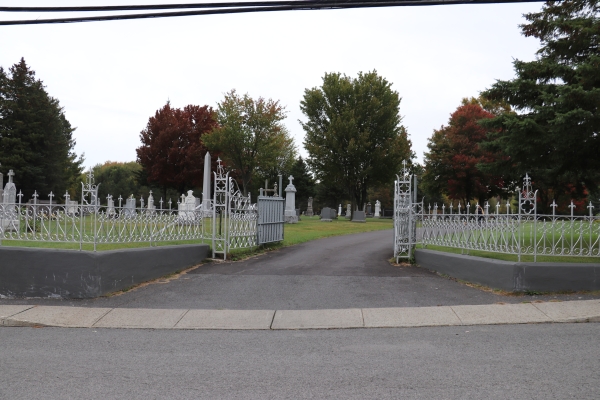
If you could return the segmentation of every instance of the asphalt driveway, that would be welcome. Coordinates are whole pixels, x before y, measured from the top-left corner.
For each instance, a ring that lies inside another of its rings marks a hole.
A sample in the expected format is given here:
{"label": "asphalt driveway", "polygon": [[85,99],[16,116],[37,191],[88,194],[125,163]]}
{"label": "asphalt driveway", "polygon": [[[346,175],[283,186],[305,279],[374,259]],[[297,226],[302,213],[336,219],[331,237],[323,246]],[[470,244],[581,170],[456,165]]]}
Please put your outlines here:
{"label": "asphalt driveway", "polygon": [[411,307],[470,304],[515,303],[526,301],[558,299],[571,300],[597,298],[597,295],[505,296],[480,290],[440,276],[425,269],[415,266],[400,267],[391,265],[393,232],[387,230],[321,239],[274,251],[243,261],[209,262],[188,273],[164,283],[159,281],[116,296],[86,300],[28,299],[1,299],[0,304],[22,304],[67,305],[102,307],[162,308],[224,309],[321,309],[336,308]]}

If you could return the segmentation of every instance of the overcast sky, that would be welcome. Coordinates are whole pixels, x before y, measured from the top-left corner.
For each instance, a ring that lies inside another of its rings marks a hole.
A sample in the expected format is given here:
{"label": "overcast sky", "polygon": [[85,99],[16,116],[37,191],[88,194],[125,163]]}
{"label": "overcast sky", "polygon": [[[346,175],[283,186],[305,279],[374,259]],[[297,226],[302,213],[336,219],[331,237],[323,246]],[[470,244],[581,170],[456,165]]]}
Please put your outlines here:
{"label": "overcast sky", "polygon": [[[298,121],[304,119],[299,107],[305,89],[321,85],[324,72],[340,72],[353,77],[360,71],[376,70],[389,81],[402,98],[400,110],[418,160],[422,160],[428,140],[434,130],[445,124],[463,97],[475,96],[498,79],[511,79],[514,75],[512,60],[534,60],[539,41],[521,36],[518,25],[524,23],[523,14],[540,10],[543,3],[405,7],[349,10],[295,11],[229,15],[199,16],[123,21],[21,26],[0,26],[0,65],[7,69],[22,57],[46,85],[48,93],[59,100],[69,121],[75,127],[76,153],[85,153],[85,165],[90,166],[107,161],[133,161],[136,157],[135,149],[140,145],[139,134],[151,116],[169,100],[175,108],[190,104],[216,106],[226,92],[233,89],[251,96],[278,99],[286,108],[289,117],[284,121],[294,137],[301,155],[306,155],[303,145],[304,133]],[[53,6],[169,3],[169,0],[73,1],[0,1],[0,6]],[[61,14],[37,13],[0,13],[0,19],[58,18]]]}

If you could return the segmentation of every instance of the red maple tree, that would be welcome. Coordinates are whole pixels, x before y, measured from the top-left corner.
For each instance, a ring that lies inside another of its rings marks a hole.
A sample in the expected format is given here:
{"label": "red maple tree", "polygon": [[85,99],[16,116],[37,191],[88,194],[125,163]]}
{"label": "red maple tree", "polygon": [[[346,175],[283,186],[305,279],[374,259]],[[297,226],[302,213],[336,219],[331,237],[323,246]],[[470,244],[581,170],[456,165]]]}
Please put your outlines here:
{"label": "red maple tree", "polygon": [[[154,183],[161,186],[166,198],[166,188],[173,188],[182,193],[185,189],[201,187],[203,182],[203,174],[204,156],[207,150],[202,141],[202,136],[212,131],[217,125],[213,108],[206,106],[188,105],[181,109],[171,107],[168,101],[165,106],[158,110],[153,117],[150,117],[147,126],[140,134],[142,145],[136,149],[137,155],[137,160],[143,167],[149,183]],[[213,156],[213,163],[217,158]]]}
{"label": "red maple tree", "polygon": [[492,196],[500,193],[503,183],[501,178],[481,171],[477,166],[481,164],[489,163],[495,161],[496,155],[489,151],[483,150],[479,145],[485,140],[488,131],[478,123],[478,121],[495,117],[495,115],[485,110],[478,104],[462,104],[451,116],[448,126],[442,126],[439,130],[435,130],[433,136],[429,140],[428,147],[430,151],[425,155],[425,168],[424,183],[430,190],[446,194],[451,199],[461,200],[465,202],[475,199],[482,203]]}

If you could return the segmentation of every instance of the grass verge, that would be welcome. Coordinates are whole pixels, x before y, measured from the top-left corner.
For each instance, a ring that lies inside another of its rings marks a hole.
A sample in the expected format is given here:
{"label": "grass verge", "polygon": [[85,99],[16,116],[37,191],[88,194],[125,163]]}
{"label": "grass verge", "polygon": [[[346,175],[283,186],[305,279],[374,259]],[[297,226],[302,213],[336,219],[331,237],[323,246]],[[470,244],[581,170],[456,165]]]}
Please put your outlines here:
{"label": "grass verge", "polygon": [[[318,216],[310,217],[303,216],[297,224],[284,224],[284,241],[280,243],[272,243],[250,249],[238,249],[231,251],[227,259],[240,259],[259,254],[286,246],[298,244],[322,238],[336,236],[381,230],[393,229],[393,221],[389,219],[375,219],[369,218],[366,223],[354,223],[344,218],[339,218],[330,222],[321,222]],[[1,246],[12,247],[45,248],[79,250],[79,243],[42,242],[3,240]],[[96,244],[97,251],[150,247],[150,243],[146,242],[106,244]],[[152,242],[152,246],[162,246],[192,244],[211,244],[211,240],[188,240],[186,241]],[[93,251],[93,244],[83,244],[82,250]]]}
{"label": "grass verge", "polygon": [[[552,262],[557,263],[561,262],[566,263],[600,263],[600,257],[588,257],[566,256],[557,256],[537,255],[537,262]],[[493,259],[516,262],[518,261],[518,256],[511,254],[490,252],[474,250],[469,250],[467,255]],[[416,248],[439,251],[456,254],[462,254],[466,253],[466,250],[456,248],[440,246],[428,245],[425,247],[420,245]],[[531,255],[521,255],[521,262],[534,262],[534,257]]]}

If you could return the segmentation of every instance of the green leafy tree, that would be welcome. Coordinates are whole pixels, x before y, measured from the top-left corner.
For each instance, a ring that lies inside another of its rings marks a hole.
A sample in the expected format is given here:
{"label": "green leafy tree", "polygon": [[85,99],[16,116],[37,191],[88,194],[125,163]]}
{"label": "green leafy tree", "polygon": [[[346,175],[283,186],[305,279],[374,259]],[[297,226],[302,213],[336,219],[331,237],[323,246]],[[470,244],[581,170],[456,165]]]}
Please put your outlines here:
{"label": "green leafy tree", "polygon": [[96,183],[100,183],[99,192],[99,198],[104,204],[106,197],[110,194],[116,200],[119,196],[126,198],[132,194],[136,197],[147,191],[142,189],[143,185],[138,181],[137,177],[142,170],[142,166],[136,162],[116,162],[108,161],[103,164],[99,164],[93,167],[94,178]]}
{"label": "green leafy tree", "polygon": [[586,190],[597,192],[600,167],[600,54],[600,22],[599,15],[600,3],[596,0],[547,1],[540,12],[525,14],[528,23],[521,25],[523,35],[541,40],[541,46],[534,61],[526,62],[518,60],[514,61],[516,78],[506,81],[498,81],[488,90],[483,93],[485,97],[506,102],[517,112],[502,114],[486,123],[487,127],[495,128],[489,136],[486,147],[495,152],[501,152],[506,156],[482,168],[504,174],[508,180],[516,180],[529,173],[540,192],[542,208],[565,193],[571,196],[572,188],[582,197]]}
{"label": "green leafy tree", "polygon": [[401,124],[399,109],[401,99],[388,81],[374,72],[360,73],[356,79],[337,73],[326,73],[321,86],[305,90],[304,97],[301,103],[301,109],[308,120],[301,123],[306,133],[304,145],[309,155],[307,163],[315,174],[315,178],[327,187],[342,187],[355,205],[361,207],[366,203],[368,187],[392,183],[401,166],[402,161],[413,157],[406,130]]}
{"label": "green leafy tree", "polygon": [[240,181],[244,194],[248,193],[252,188],[253,183],[260,188],[260,179],[271,178],[290,169],[296,156],[296,152],[293,140],[282,121],[285,117],[285,109],[276,101],[260,97],[255,100],[247,94],[241,96],[237,94],[235,90],[231,90],[218,105],[217,112],[217,120],[219,125],[210,133],[203,137],[204,144],[212,151],[218,151],[226,166],[232,170],[235,177]]}
{"label": "green leafy tree", "polygon": [[0,161],[4,170],[13,169],[15,173],[14,182],[24,195],[23,201],[30,198],[35,190],[44,201],[52,190],[56,200],[61,199],[67,189],[74,187],[82,170],[83,157],[78,158],[74,151],[75,141],[72,136],[74,130],[65,116],[64,111],[58,100],[50,96],[46,91],[42,81],[35,78],[35,72],[28,67],[23,57],[20,62],[10,67],[8,73],[0,66]]}

